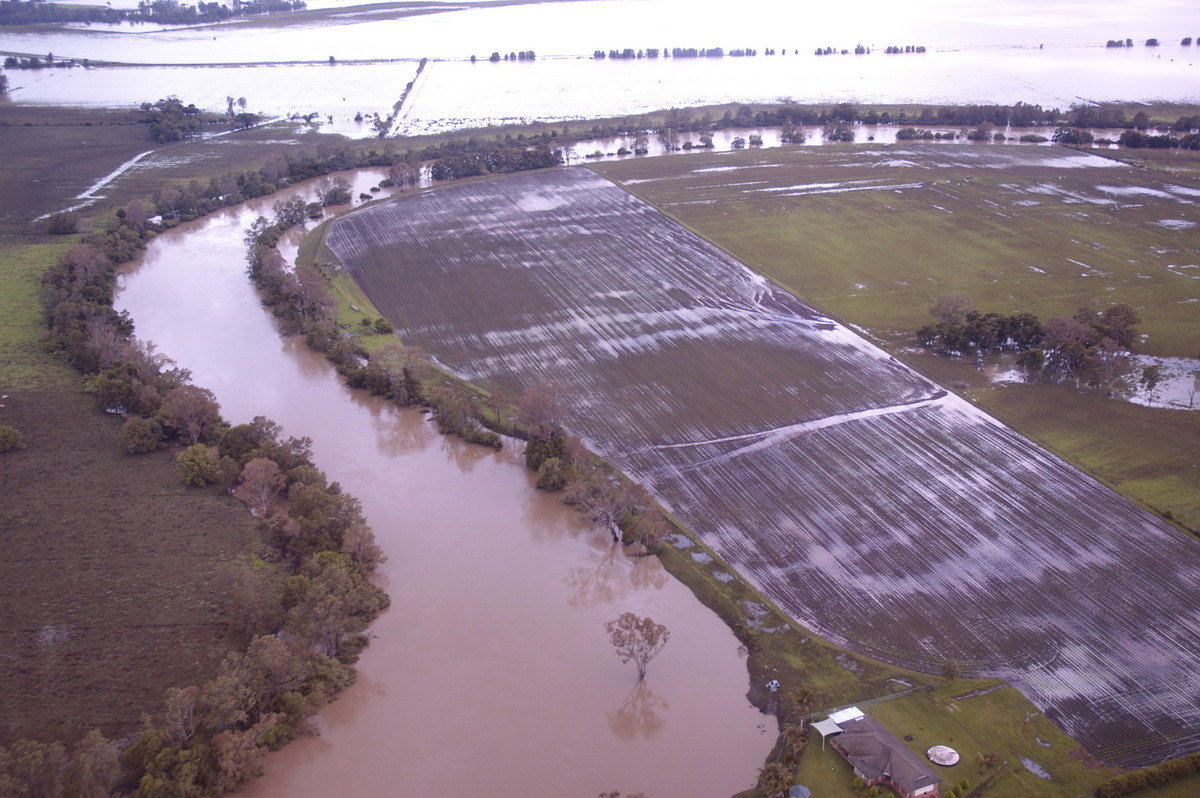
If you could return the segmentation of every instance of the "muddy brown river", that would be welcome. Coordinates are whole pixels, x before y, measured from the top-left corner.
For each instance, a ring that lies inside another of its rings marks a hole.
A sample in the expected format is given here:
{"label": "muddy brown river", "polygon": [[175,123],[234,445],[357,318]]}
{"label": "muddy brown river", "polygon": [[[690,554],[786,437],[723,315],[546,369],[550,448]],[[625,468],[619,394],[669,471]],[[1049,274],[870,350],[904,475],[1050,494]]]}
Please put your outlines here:
{"label": "muddy brown river", "polygon": [[[264,414],[283,425],[287,434],[312,437],[316,464],[360,499],[388,559],[379,574],[393,605],[371,628],[372,643],[359,663],[359,680],[315,720],[321,735],[302,739],[267,760],[267,774],[251,792],[261,798],[388,795],[593,796],[601,792],[644,793],[651,798],[725,796],[750,787],[778,732],[774,719],[760,714],[747,702],[748,675],[733,634],[651,558],[628,558],[603,531],[584,522],[555,498],[536,491],[514,448],[498,453],[440,436],[424,416],[346,388],[326,361],[298,341],[282,339],[244,276],[242,233],[258,214],[268,215],[277,195],[163,234],[122,278],[116,305],[132,314],[139,336],[192,372],[194,382],[215,391],[225,417],[236,424]],[[639,685],[633,665],[622,665],[606,639],[603,623],[628,610],[651,617],[670,628],[671,639]],[[353,195],[379,180],[379,174],[358,175]]]}

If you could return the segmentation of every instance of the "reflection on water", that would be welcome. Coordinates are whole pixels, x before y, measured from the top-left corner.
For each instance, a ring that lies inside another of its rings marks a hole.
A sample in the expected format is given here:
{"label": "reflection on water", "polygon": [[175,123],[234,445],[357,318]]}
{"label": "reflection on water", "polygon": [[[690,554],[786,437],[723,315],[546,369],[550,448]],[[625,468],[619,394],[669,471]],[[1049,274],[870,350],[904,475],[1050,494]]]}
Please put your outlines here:
{"label": "reflection on water", "polygon": [[[441,436],[425,415],[346,389],[327,362],[295,340],[282,341],[243,274],[242,231],[282,195],[239,207],[161,235],[121,280],[116,306],[132,313],[138,332],[216,393],[224,414],[235,424],[263,414],[281,423],[289,435],[312,437],[316,464],[358,498],[388,558],[379,575],[394,603],[372,627],[358,682],[317,718],[320,736],[302,739],[268,759],[268,774],[252,793],[260,797],[491,794],[516,798],[642,791],[652,796],[727,796],[750,786],[774,739],[774,721],[759,714],[746,701],[747,673],[731,632],[652,558],[632,557],[555,498],[536,491],[515,446],[499,453]],[[671,642],[654,661],[644,684],[614,654],[602,625],[626,610],[649,616],[671,629]],[[359,174],[354,193],[377,181],[378,174]]]}
{"label": "reflection on water", "polygon": [[662,715],[669,707],[666,701],[652,692],[644,679],[639,681],[619,708],[608,715],[609,724],[616,736],[623,739],[648,739],[656,735],[662,728],[665,722]]}

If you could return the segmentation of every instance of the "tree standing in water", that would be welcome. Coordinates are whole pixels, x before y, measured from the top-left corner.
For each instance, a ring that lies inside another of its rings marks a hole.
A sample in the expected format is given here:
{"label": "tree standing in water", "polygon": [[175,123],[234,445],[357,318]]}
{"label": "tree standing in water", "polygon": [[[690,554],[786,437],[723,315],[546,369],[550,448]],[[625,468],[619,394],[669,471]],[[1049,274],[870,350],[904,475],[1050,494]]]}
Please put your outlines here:
{"label": "tree standing in water", "polygon": [[637,667],[639,680],[644,679],[647,664],[662,650],[671,635],[665,626],[655,623],[650,617],[642,618],[631,612],[626,612],[616,619],[605,623],[605,629],[622,663],[633,661]]}

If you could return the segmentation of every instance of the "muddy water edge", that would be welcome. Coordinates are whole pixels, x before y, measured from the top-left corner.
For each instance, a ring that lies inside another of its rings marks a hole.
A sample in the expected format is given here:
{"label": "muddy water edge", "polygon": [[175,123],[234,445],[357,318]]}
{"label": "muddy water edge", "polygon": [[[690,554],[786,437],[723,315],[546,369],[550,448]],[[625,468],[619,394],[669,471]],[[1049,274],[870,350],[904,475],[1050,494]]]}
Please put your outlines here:
{"label": "muddy water edge", "polygon": [[[142,258],[122,274],[116,304],[133,316],[138,334],[192,373],[194,382],[213,390],[232,424],[264,415],[283,425],[287,434],[311,437],[316,464],[358,498],[387,556],[379,577],[393,605],[371,628],[372,643],[358,664],[359,680],[315,720],[321,735],[299,740],[267,760],[267,774],[251,791],[255,796],[402,795],[588,796],[611,790],[652,796],[727,796],[751,786],[777,734],[776,722],[748,704],[748,672],[733,634],[652,558],[633,558],[551,496],[535,491],[512,443],[500,454],[439,435],[424,415],[346,388],[328,363],[298,340],[282,338],[244,275],[242,231],[286,194],[276,194],[159,235]],[[609,644],[602,624],[627,610],[652,617],[672,631],[669,643],[639,684],[633,665],[622,665]],[[354,175],[353,195],[367,190],[383,176],[368,169]],[[296,188],[310,200],[314,186]]]}

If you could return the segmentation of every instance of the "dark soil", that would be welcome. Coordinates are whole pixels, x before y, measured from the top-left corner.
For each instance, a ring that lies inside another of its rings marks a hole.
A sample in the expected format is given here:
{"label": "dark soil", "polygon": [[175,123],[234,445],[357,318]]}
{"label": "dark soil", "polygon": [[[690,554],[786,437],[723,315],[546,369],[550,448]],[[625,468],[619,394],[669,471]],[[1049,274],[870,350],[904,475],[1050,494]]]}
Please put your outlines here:
{"label": "dark soil", "polygon": [[120,421],[97,410],[93,398],[80,393],[10,393],[4,401],[3,422],[22,430],[27,448],[0,454],[0,527],[5,549],[0,572],[0,746],[22,737],[71,741],[96,727],[112,738],[137,732],[142,712],[159,710],[168,688],[194,684],[211,677],[231,645],[224,627],[227,586],[223,564],[255,544],[253,520],[241,504],[212,489],[188,489],[177,480],[171,454],[165,451],[136,456],[124,454],[114,445]]}

